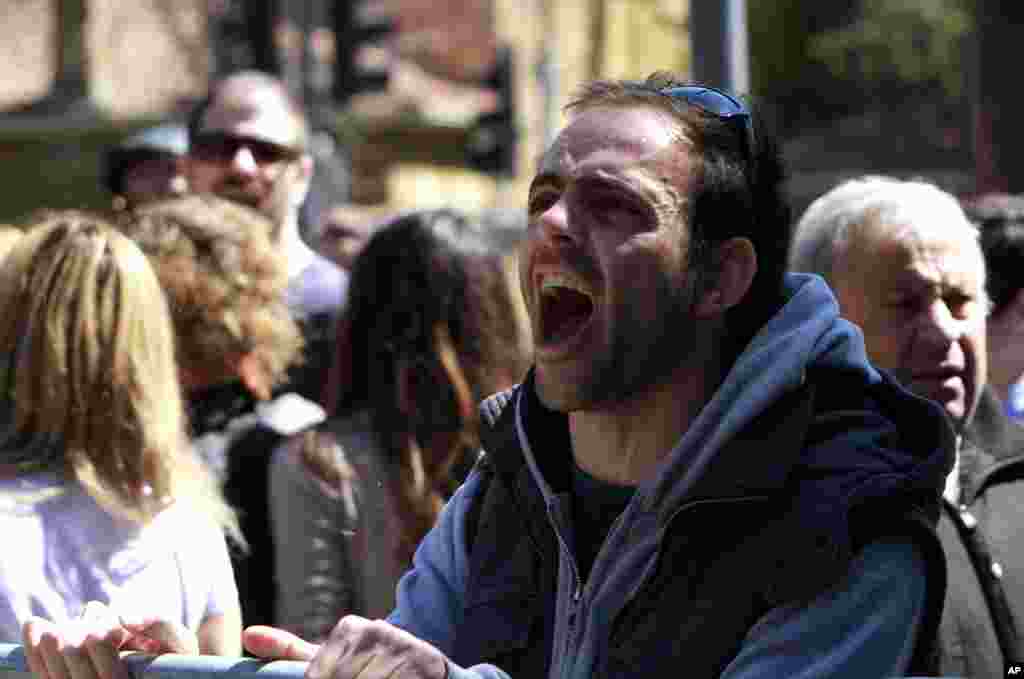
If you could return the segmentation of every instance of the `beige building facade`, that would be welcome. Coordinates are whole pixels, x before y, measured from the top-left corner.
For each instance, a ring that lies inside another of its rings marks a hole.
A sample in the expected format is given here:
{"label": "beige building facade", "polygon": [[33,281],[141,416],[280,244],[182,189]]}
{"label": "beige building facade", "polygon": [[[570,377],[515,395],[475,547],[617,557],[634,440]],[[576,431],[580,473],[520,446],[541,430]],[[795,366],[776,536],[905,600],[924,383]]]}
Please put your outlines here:
{"label": "beige building facade", "polygon": [[[17,0],[0,4],[0,156],[9,161],[0,167],[0,178],[9,189],[0,204],[0,222],[13,220],[39,207],[102,207],[108,199],[98,186],[100,150],[142,125],[177,114],[205,90],[211,65],[205,0]],[[406,126],[404,119],[364,120],[359,135],[350,138],[355,162],[354,200],[382,208],[452,205],[470,209],[523,206],[531,170],[546,141],[561,124],[561,109],[576,84],[592,77],[641,77],[656,69],[689,73],[687,0],[445,0],[449,3],[487,4],[498,40],[512,47],[515,63],[515,107],[519,136],[517,174],[503,181],[460,167],[458,145],[465,143],[464,120]],[[86,57],[85,76],[89,98],[99,115],[21,119],[3,113],[45,96],[53,88],[60,61],[57,43],[69,34],[58,29],[59,11],[85,17],[76,36]]]}
{"label": "beige building facade", "polygon": [[687,75],[690,71],[688,28],[688,0],[493,0],[496,29],[499,39],[513,46],[516,62],[516,111],[520,136],[516,177],[511,180],[496,180],[465,169],[432,167],[428,164],[397,162],[388,173],[389,200],[401,208],[441,202],[475,208],[498,207],[513,208],[525,205],[525,195],[536,160],[550,138],[562,124],[562,108],[579,82],[598,77],[642,77],[658,69]]}

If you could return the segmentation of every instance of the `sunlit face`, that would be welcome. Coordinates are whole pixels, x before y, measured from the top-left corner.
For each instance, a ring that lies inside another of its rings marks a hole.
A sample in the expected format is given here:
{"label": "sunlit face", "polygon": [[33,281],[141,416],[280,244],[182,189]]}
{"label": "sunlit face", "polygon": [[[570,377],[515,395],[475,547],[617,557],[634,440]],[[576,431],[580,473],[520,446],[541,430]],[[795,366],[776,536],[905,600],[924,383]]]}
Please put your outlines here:
{"label": "sunlit face", "polygon": [[984,262],[979,246],[965,227],[931,222],[920,227],[867,225],[852,233],[848,246],[837,260],[835,290],[844,316],[862,327],[870,360],[878,367],[891,373],[914,393],[940,403],[960,429],[971,419],[987,377]]}
{"label": "sunlit face", "polygon": [[214,194],[254,208],[266,214],[276,225],[299,207],[308,187],[310,160],[301,150],[302,129],[300,125],[277,93],[267,88],[257,88],[238,92],[229,89],[221,93],[205,113],[198,135],[192,141],[186,165],[189,186],[194,191]]}
{"label": "sunlit face", "polygon": [[688,353],[693,335],[692,300],[686,266],[689,241],[685,220],[685,204],[692,181],[693,161],[680,146],[680,128],[666,114],[650,108],[589,108],[575,115],[544,156],[529,192],[529,226],[520,261],[521,284],[534,335],[537,394],[550,408],[565,411],[591,408],[628,399],[669,378]]}

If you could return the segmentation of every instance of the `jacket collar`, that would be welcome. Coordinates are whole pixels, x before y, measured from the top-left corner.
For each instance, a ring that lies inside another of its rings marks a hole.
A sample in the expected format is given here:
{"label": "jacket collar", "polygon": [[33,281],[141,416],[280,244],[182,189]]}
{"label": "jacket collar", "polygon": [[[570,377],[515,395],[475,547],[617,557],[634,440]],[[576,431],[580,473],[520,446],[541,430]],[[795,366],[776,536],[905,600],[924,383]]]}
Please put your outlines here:
{"label": "jacket collar", "polygon": [[[795,475],[813,478],[822,474],[831,480],[816,492],[857,497],[877,491],[878,480],[900,478],[904,488],[937,493],[953,462],[954,440],[951,428],[939,406],[911,395],[886,375],[881,383],[868,386],[864,396],[856,396],[864,387],[863,376],[827,369],[823,375],[814,370],[801,386],[783,395],[722,448],[694,484],[685,502],[769,495],[783,491]],[[523,384],[487,399],[482,405],[484,450],[496,470],[513,481],[527,463],[516,425],[518,407],[525,409],[519,416],[541,480],[557,492],[569,489],[571,450],[567,415],[547,409],[536,396],[532,369]],[[678,508],[648,497],[646,510],[657,513],[662,523]],[[863,460],[848,454],[836,458],[834,445],[841,445],[846,452],[862,451]],[[867,478],[876,479],[870,484],[861,483]],[[686,469],[672,470],[682,475]]]}
{"label": "jacket collar", "polygon": [[1008,473],[1017,478],[1024,477],[1024,429],[1006,416],[998,397],[990,386],[983,390],[975,415],[964,432],[964,444],[960,449],[961,487],[965,503],[970,505],[986,486]]}
{"label": "jacket collar", "polygon": [[964,432],[965,439],[975,446],[987,452],[992,458],[991,463],[996,463],[1007,459],[1021,456],[1024,451],[1024,428],[1015,423],[1006,416],[998,397],[991,387],[986,386],[982,393],[975,415]]}
{"label": "jacket collar", "polygon": [[[768,494],[782,488],[801,451],[801,443],[810,418],[813,400],[809,389],[797,389],[778,401],[728,444],[705,471],[694,487],[691,497],[694,501]],[[488,398],[481,406],[483,424],[482,441],[489,461],[500,474],[513,479],[526,463],[525,451],[517,431],[517,408],[522,407],[524,412],[518,413],[538,470],[544,481],[555,492],[568,490],[570,482],[571,442],[566,414],[550,410],[538,399],[534,386],[534,373],[532,369],[522,384]],[[673,508],[661,508],[649,503],[647,510],[668,514]]]}

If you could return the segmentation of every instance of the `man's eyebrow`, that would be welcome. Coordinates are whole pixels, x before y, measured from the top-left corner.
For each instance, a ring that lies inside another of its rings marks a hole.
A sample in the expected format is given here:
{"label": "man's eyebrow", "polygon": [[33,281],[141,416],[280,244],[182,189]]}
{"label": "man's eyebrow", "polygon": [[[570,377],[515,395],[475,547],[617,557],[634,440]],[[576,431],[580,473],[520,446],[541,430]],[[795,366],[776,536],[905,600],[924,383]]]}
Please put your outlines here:
{"label": "man's eyebrow", "polygon": [[564,182],[563,178],[553,172],[541,172],[536,175],[532,181],[529,188],[529,192],[532,192],[538,189],[550,186],[561,186]]}

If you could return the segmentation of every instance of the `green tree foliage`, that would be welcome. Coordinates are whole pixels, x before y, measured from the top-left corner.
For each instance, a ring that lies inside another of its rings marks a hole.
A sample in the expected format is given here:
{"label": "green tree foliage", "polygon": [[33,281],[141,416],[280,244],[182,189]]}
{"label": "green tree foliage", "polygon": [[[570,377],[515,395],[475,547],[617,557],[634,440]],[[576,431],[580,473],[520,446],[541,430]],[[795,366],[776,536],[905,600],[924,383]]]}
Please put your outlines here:
{"label": "green tree foliage", "polygon": [[964,89],[963,38],[973,30],[974,20],[969,0],[861,0],[860,18],[846,27],[809,36],[809,56],[826,64],[836,77],[877,85],[900,83],[911,86],[938,86],[950,97],[960,97]]}
{"label": "green tree foliage", "polygon": [[810,33],[805,6],[807,0],[748,0],[747,10],[751,57],[751,78],[753,92],[760,97],[778,95],[780,86],[784,88],[798,79],[809,54]]}

